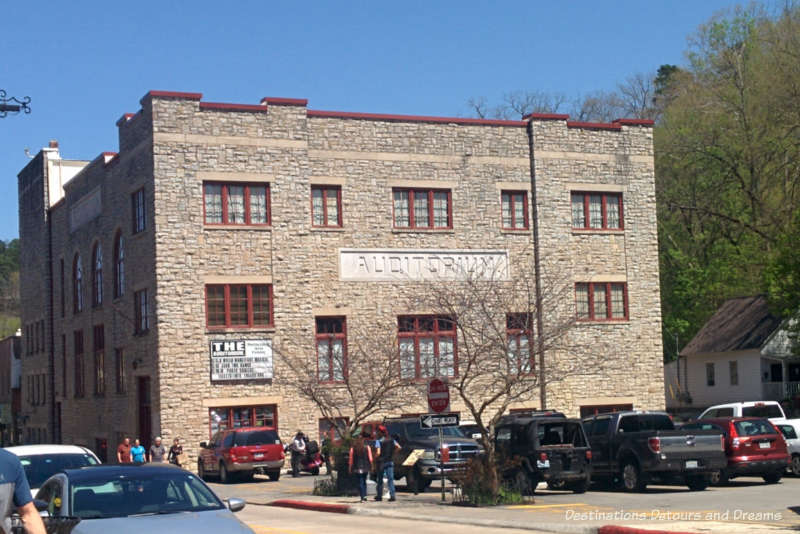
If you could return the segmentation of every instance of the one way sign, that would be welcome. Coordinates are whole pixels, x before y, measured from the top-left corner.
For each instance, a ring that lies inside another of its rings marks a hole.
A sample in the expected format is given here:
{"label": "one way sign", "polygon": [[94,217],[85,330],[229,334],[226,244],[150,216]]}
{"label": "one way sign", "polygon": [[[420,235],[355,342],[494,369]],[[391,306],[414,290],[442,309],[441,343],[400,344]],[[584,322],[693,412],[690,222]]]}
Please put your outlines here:
{"label": "one way sign", "polygon": [[459,414],[453,413],[448,414],[428,414],[420,416],[420,424],[421,428],[426,429],[456,427],[459,425]]}

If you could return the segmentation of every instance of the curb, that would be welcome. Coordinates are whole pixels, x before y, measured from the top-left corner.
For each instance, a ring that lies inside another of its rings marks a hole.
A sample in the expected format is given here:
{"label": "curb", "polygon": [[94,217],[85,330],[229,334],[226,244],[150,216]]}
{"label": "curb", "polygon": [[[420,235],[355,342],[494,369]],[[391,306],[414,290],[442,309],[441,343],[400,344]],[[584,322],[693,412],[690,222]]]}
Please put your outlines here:
{"label": "curb", "polygon": [[269,506],[273,506],[298,509],[313,511],[345,514],[353,512],[350,506],[345,504],[340,504],[309,501],[303,501],[284,499],[280,499],[268,503]]}
{"label": "curb", "polygon": [[597,534],[691,534],[693,533],[684,532],[661,530],[642,529],[640,528],[628,527],[612,525],[601,526],[597,531]]}

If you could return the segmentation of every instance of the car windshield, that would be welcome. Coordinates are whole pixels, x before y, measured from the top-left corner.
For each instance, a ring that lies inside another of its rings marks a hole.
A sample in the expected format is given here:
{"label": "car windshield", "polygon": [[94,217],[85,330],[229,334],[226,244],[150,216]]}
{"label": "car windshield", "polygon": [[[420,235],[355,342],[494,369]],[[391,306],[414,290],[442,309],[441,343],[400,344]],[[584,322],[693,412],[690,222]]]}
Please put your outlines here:
{"label": "car windshield", "polygon": [[743,407],[742,412],[742,417],[752,417],[775,418],[782,418],[783,414],[778,405],[770,404],[772,405],[756,405]]}
{"label": "car windshield", "polygon": [[260,431],[238,432],[236,433],[234,443],[237,446],[249,446],[271,444],[276,444],[281,442],[276,432],[271,430],[258,430]]}
{"label": "car windshield", "polygon": [[85,453],[57,453],[55,454],[48,454],[21,456],[20,460],[23,466],[28,481],[31,488],[38,488],[50,477],[54,474],[66,469],[95,465],[99,463],[92,455]]}
{"label": "car windshield", "polygon": [[745,420],[736,422],[735,421],[734,425],[739,436],[749,436],[771,434],[776,434],[775,428],[766,420]]}
{"label": "car windshield", "polygon": [[[405,425],[410,439],[418,439],[437,438],[439,434],[437,429],[424,429],[420,427],[418,423],[409,423]],[[446,427],[441,429],[444,436],[447,437],[457,437],[461,438],[466,437],[460,428],[456,427]]]}
{"label": "car windshield", "polygon": [[536,431],[539,444],[543,446],[562,445],[571,445],[579,447],[586,446],[582,429],[580,424],[576,422],[568,422],[564,422],[542,423],[537,425]]}
{"label": "car windshield", "polygon": [[143,515],[206,511],[224,509],[223,505],[208,487],[194,475],[178,470],[173,472],[132,474],[97,473],[92,478],[71,481],[70,492],[71,514],[84,519],[94,519]]}

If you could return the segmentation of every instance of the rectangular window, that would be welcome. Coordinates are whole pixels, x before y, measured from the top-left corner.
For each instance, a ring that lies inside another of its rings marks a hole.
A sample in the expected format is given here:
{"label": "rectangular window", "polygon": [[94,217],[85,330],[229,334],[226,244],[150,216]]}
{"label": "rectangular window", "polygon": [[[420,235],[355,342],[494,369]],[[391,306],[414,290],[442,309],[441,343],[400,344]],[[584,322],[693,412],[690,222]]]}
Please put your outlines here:
{"label": "rectangular window", "polygon": [[316,322],[316,344],[318,371],[318,381],[323,382],[344,382],[346,375],[346,330],[344,317],[317,317]]}
{"label": "rectangular window", "polygon": [[93,333],[94,363],[95,395],[101,396],[105,394],[105,372],[104,349],[104,325],[95,325]]}
{"label": "rectangular window", "polygon": [[730,385],[734,386],[739,384],[738,369],[738,361],[729,361],[729,365]]}
{"label": "rectangular window", "polygon": [[408,379],[420,379],[436,377],[453,377],[457,375],[456,330],[455,322],[452,318],[445,316],[400,316],[398,320],[398,333],[401,364],[401,377]]}
{"label": "rectangular window", "polygon": [[531,334],[533,330],[532,315],[527,313],[512,313],[506,315],[506,330],[508,349],[507,353],[510,373],[515,374],[529,374],[533,372],[534,366],[534,359],[531,344]]}
{"label": "rectangular window", "polygon": [[450,190],[422,189],[393,189],[394,228],[414,228],[425,229],[452,228],[452,200]]}
{"label": "rectangular window", "polygon": [[74,360],[74,380],[75,384],[74,389],[74,396],[77,398],[83,397],[85,393],[84,348],[83,335],[83,331],[79,330],[73,332]]}
{"label": "rectangular window", "polygon": [[527,192],[521,191],[503,191],[501,195],[502,205],[502,225],[504,229],[519,230],[528,229],[528,207]]}
{"label": "rectangular window", "polygon": [[706,363],[706,376],[707,386],[715,386],[715,363]]}
{"label": "rectangular window", "polygon": [[208,328],[241,328],[268,327],[272,326],[272,284],[217,284],[206,286],[206,304],[207,324]]}
{"label": "rectangular window", "polygon": [[311,191],[312,213],[312,225],[316,227],[342,227],[341,206],[341,186],[312,186]]}
{"label": "rectangular window", "polygon": [[613,229],[623,229],[623,204],[622,195],[618,193],[605,193],[573,192],[571,198],[572,229],[590,229],[594,230]]}
{"label": "rectangular window", "polygon": [[115,387],[116,393],[121,394],[125,392],[125,364],[124,353],[122,349],[115,349]]}
{"label": "rectangular window", "polygon": [[270,209],[270,193],[269,184],[221,183],[203,183],[204,202],[203,200],[205,224],[254,225],[269,225],[271,220]]}
{"label": "rectangular window", "polygon": [[61,338],[62,350],[62,397],[67,397],[68,392],[67,387],[68,379],[67,381],[68,373],[67,354],[66,339],[66,335],[62,334]]}
{"label": "rectangular window", "polygon": [[132,204],[132,233],[138,233],[144,231],[146,227],[145,193],[144,188],[142,188],[131,194]]}
{"label": "rectangular window", "polygon": [[[252,427],[268,427],[277,430],[277,405],[259,405],[257,406],[242,406],[215,408],[209,408],[209,430],[212,437],[218,432],[233,428]],[[276,434],[275,438],[277,441],[278,437]]]}
{"label": "rectangular window", "polygon": [[576,315],[579,320],[594,321],[628,320],[627,283],[592,282],[594,283],[579,283],[575,284]]}
{"label": "rectangular window", "polygon": [[135,334],[141,334],[147,332],[149,329],[149,308],[148,293],[147,288],[134,293],[134,312]]}
{"label": "rectangular window", "polygon": [[60,261],[59,266],[60,288],[60,314],[62,318],[65,317],[65,265],[63,257]]}

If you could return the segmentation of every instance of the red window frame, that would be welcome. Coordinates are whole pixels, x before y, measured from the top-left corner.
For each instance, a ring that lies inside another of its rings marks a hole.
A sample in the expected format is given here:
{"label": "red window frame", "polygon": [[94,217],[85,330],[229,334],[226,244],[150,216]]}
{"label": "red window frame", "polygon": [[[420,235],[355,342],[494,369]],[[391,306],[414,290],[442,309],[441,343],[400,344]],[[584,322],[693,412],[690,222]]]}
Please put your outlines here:
{"label": "red window frame", "polygon": [[132,208],[132,233],[134,234],[142,232],[146,229],[146,219],[145,196],[144,186],[131,194]]}
{"label": "red window frame", "polygon": [[94,308],[102,305],[103,299],[103,271],[102,262],[103,262],[101,245],[99,242],[94,245],[92,253],[92,304]]}
{"label": "red window frame", "polygon": [[[347,364],[347,341],[346,318],[338,316],[330,317],[315,317],[315,351],[317,366],[317,378],[320,383],[344,383],[347,378],[348,369]],[[328,367],[329,371],[327,380],[320,380],[319,357],[319,343],[326,340],[329,341],[338,340],[342,340],[342,356],[343,360],[342,364],[343,380],[335,380],[333,348],[333,344],[329,342],[328,349]],[[340,332],[320,332],[320,327],[321,321],[340,321],[341,325]]]}
{"label": "red window frame", "polygon": [[105,395],[105,369],[104,346],[104,325],[94,325],[93,333],[94,357],[94,368],[95,388],[94,395],[101,396]]}
{"label": "red window frame", "polygon": [[[206,316],[206,327],[209,329],[234,329],[257,328],[270,328],[274,326],[274,322],[273,289],[272,284],[207,284],[205,288]],[[231,323],[231,287],[246,287],[246,295],[247,323],[236,325]],[[210,324],[209,293],[209,288],[219,288],[223,288],[223,300],[225,324],[221,325],[214,325]],[[254,315],[255,303],[253,299],[253,287],[266,287],[267,291],[268,309],[269,318],[267,323],[255,323]]]}
{"label": "red window frame", "polygon": [[[413,380],[425,380],[435,377],[431,376],[422,376],[421,372],[420,357],[420,350],[419,339],[425,337],[433,337],[434,359],[438,362],[440,357],[439,352],[439,339],[445,337],[452,338],[453,344],[453,375],[445,378],[453,378],[458,377],[458,350],[456,321],[452,317],[445,315],[406,315],[398,317],[398,339],[413,339],[414,343],[414,360],[415,370]],[[431,320],[433,323],[433,330],[420,330],[420,321],[423,320]],[[405,331],[401,330],[402,321],[409,321],[413,321],[413,331]],[[439,321],[449,321],[452,326],[452,329],[443,330],[439,328]],[[402,377],[402,361],[400,371]]]}
{"label": "red window frame", "polygon": [[[310,200],[311,206],[311,219],[312,227],[321,228],[339,228],[343,226],[342,219],[342,193],[341,186],[337,185],[311,185],[311,196]],[[332,190],[336,190],[337,218],[337,224],[328,224],[328,218],[327,214],[328,206],[328,197],[326,193]],[[322,192],[322,205],[323,209],[322,216],[323,224],[319,225],[314,223],[314,193],[316,189]]]}
{"label": "red window frame", "polygon": [[[253,226],[267,226],[271,225],[271,189],[269,183],[220,182],[212,181],[207,182],[203,182],[203,224],[209,226],[222,225]],[[228,188],[232,186],[244,187],[244,209],[245,219],[242,223],[228,221]],[[221,198],[222,218],[221,222],[208,222],[206,212],[206,186],[221,186]],[[251,188],[265,188],[265,196],[266,222],[262,223],[255,223],[251,222],[251,216],[250,193]]]}
{"label": "red window frame", "polygon": [[[501,225],[504,230],[520,231],[529,230],[528,197],[528,192],[520,190],[505,190],[501,192]],[[515,205],[514,195],[523,195],[523,226],[516,226]],[[503,219],[503,209],[507,200],[508,200],[511,218],[511,226],[505,226],[505,222]]]}
{"label": "red window frame", "polygon": [[[582,282],[575,284],[575,294],[576,316],[578,321],[587,322],[617,322],[629,320],[629,312],[627,282]],[[624,317],[612,317],[611,296],[611,288],[614,286],[621,286],[623,290],[623,295]],[[594,306],[594,288],[600,285],[605,286],[606,313],[606,317],[595,317]],[[588,307],[589,317],[577,317],[578,303],[578,287],[585,286],[588,292]]]}
{"label": "red window frame", "polygon": [[134,292],[134,320],[135,334],[141,334],[146,333],[149,329],[149,301],[147,288]]}
{"label": "red window frame", "polygon": [[[253,428],[255,425],[255,415],[256,409],[263,408],[271,408],[273,415],[273,426],[264,426],[265,429],[273,429],[277,432],[279,428],[278,425],[278,404],[264,404],[262,405],[243,405],[239,406],[211,407],[208,409],[209,419],[209,438],[213,438],[214,433],[212,425],[211,416],[212,411],[218,413],[223,411],[227,412],[228,421],[231,425],[234,418],[234,411],[247,409],[251,411],[249,425],[245,425]],[[229,426],[224,429],[218,429],[217,432],[228,432],[240,428],[245,428],[245,426],[237,427]]]}
{"label": "red window frame", "polygon": [[[392,217],[393,227],[397,229],[424,229],[428,230],[443,229],[453,229],[453,223],[452,192],[450,189],[426,188],[392,188]],[[407,202],[409,217],[409,226],[396,226],[394,193],[403,191],[408,193]],[[414,204],[414,198],[416,193],[426,193],[428,198],[428,219],[430,224],[427,226],[418,226],[415,221]],[[443,192],[447,193],[447,215],[448,221],[447,226],[436,226],[434,220],[434,193]]]}
{"label": "red window frame", "polygon": [[[624,230],[624,205],[622,193],[589,192],[579,191],[572,191],[570,198],[570,217],[572,225],[572,198],[581,194],[583,197],[584,225],[579,227],[573,225],[573,229],[598,231],[609,230]],[[602,225],[599,229],[591,227],[590,214],[590,196],[602,195]],[[619,227],[608,227],[607,210],[607,202],[612,198],[618,202],[619,210]]]}
{"label": "red window frame", "polygon": [[74,352],[74,371],[75,387],[74,396],[77,398],[81,398],[85,396],[85,381],[84,358],[84,349],[83,330],[77,330],[73,332]]}
{"label": "red window frame", "polygon": [[533,374],[535,371],[535,359],[534,355],[532,334],[533,330],[533,318],[531,313],[508,313],[506,316],[506,330],[507,340],[516,340],[516,350],[519,351],[520,344],[520,340],[523,336],[527,338],[528,344],[528,361],[529,369],[523,373],[520,367],[521,363],[521,358],[517,363],[517,369],[511,369],[510,371],[520,374]]}

